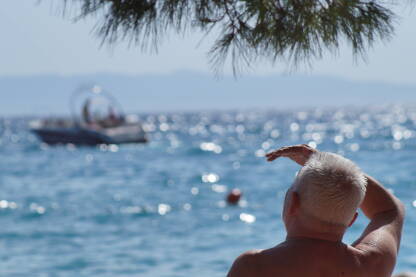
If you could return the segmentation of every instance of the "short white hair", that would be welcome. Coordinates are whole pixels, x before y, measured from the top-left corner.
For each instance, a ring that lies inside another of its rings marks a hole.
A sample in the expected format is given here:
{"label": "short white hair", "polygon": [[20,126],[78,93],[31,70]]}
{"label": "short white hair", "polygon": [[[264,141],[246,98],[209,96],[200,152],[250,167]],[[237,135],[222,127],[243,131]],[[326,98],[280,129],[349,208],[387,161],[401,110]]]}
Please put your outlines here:
{"label": "short white hair", "polygon": [[298,174],[293,185],[294,189],[298,192],[300,199],[300,204],[301,210],[307,214],[325,222],[347,226],[352,220],[357,209],[360,205],[365,195],[367,181],[362,171],[351,161],[339,155],[326,152],[319,152],[312,155],[305,165]]}

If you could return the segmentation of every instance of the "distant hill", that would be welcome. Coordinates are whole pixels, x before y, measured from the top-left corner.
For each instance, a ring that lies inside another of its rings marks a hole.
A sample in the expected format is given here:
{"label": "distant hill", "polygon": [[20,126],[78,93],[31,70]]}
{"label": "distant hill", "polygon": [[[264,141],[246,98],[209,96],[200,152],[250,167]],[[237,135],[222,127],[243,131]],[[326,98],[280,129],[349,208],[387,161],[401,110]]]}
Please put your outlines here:
{"label": "distant hill", "polygon": [[82,84],[94,82],[101,85],[112,92],[126,110],[132,112],[148,112],[226,109],[273,108],[284,109],[298,107],[323,106],[370,105],[378,105],[394,103],[411,103],[416,104],[416,87],[412,86],[366,82],[355,82],[331,77],[317,76],[281,75],[261,77],[244,77],[237,79],[230,77],[224,77],[217,79],[212,75],[187,72],[179,72],[174,74],[164,75],[127,75],[103,74],[64,76],[52,75],[0,77],[0,115],[34,115],[69,114],[68,100],[73,90]]}

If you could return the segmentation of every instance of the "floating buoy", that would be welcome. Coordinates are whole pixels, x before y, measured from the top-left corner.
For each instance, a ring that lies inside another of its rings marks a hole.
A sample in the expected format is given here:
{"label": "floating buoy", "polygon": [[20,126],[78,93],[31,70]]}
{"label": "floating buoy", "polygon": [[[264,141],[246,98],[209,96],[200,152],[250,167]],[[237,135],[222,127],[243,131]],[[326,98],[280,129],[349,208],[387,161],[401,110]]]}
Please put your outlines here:
{"label": "floating buoy", "polygon": [[242,195],[242,193],[239,189],[235,188],[236,189],[232,189],[232,190],[227,196],[226,200],[228,204],[234,205],[238,204],[239,201]]}

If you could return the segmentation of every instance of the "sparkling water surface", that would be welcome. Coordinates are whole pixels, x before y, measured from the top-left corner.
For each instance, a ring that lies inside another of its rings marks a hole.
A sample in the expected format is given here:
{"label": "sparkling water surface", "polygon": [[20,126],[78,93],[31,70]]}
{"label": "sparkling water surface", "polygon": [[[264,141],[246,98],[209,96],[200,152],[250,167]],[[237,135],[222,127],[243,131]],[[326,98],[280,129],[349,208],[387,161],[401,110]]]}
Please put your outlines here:
{"label": "sparkling water surface", "polygon": [[[29,118],[0,118],[0,248],[0,276],[179,276],[225,276],[233,260],[242,252],[249,249],[271,247],[286,237],[280,215],[284,194],[299,167],[288,159],[267,163],[263,156],[268,151],[284,145],[307,143],[322,150],[340,153],[358,163],[361,168],[378,179],[405,203],[407,212],[401,250],[396,271],[416,270],[416,157],[416,107],[389,106],[368,108],[310,109],[283,111],[234,111],[152,114],[141,114],[140,118],[149,134],[150,143],[142,145],[79,147],[71,145],[52,147],[42,144],[28,129]],[[245,196],[238,207],[227,206],[224,201],[226,193],[235,187],[240,188]],[[357,238],[367,222],[361,213],[358,222],[346,233],[345,242],[351,242]]]}

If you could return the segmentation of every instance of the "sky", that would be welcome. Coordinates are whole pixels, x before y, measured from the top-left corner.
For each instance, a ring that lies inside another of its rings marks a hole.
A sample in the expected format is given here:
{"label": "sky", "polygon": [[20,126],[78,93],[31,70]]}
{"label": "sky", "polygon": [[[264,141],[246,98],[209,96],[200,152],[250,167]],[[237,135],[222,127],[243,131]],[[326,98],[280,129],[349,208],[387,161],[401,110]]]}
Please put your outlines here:
{"label": "sky", "polygon": [[[99,18],[92,18],[74,23],[68,15],[65,19],[62,15],[62,0],[28,0],[22,1],[4,0],[0,9],[0,33],[2,37],[0,45],[0,76],[26,76],[47,74],[68,75],[107,73],[138,75],[143,74],[168,74],[185,71],[213,74],[206,55],[212,40],[206,39],[201,43],[201,35],[189,35],[185,37],[172,36],[165,40],[157,53],[142,53],[138,47],[130,46],[126,43],[121,43],[111,48],[107,46],[100,46],[100,39],[94,35],[93,28]],[[416,63],[416,56],[413,51],[416,47],[416,13],[409,6],[397,7],[397,13],[402,16],[396,30],[396,35],[390,42],[377,44],[370,50],[366,61],[354,61],[349,49],[344,46],[336,57],[329,56],[322,60],[314,62],[312,68],[304,67],[290,73],[285,65],[277,64],[273,66],[262,64],[255,65],[251,71],[244,74],[256,76],[304,74],[312,76],[331,76],[348,80],[369,81],[412,85],[416,83],[414,68]]]}

